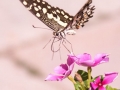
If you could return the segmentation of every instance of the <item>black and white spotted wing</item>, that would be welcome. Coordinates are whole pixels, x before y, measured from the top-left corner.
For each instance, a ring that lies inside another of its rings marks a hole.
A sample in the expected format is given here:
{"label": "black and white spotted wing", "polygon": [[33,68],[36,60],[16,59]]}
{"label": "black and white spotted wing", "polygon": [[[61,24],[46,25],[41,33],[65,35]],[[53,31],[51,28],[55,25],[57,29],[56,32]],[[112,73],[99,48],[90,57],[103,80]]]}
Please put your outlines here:
{"label": "black and white spotted wing", "polygon": [[46,2],[42,0],[20,0],[23,4],[23,5],[29,9],[29,11],[30,11],[40,20],[45,24],[52,29],[52,30],[57,31],[61,29],[64,29],[73,18],[73,16],[71,16],[66,12],[64,10],[60,9],[57,7],[56,8],[50,5]]}
{"label": "black and white spotted wing", "polygon": [[92,2],[92,0],[88,0],[84,5],[78,12],[74,17],[72,22],[70,26],[73,28],[78,29],[79,29],[81,25],[83,28],[84,24],[84,23],[88,22],[90,18],[94,17],[93,16],[94,11],[93,13],[94,9],[95,11],[95,6],[90,6],[90,5]]}
{"label": "black and white spotted wing", "polygon": [[64,31],[64,30],[68,28],[71,29],[79,29],[81,25],[83,28],[85,21],[86,23],[89,19],[90,18],[93,16],[94,6],[90,7],[90,5],[92,2],[92,0],[88,0],[78,12],[75,16],[72,16],[70,15],[62,9],[58,8],[59,7],[54,7],[49,4],[46,2],[42,0],[20,0],[24,6],[28,8],[30,12],[31,12],[40,20],[55,32],[59,32],[60,33]]}

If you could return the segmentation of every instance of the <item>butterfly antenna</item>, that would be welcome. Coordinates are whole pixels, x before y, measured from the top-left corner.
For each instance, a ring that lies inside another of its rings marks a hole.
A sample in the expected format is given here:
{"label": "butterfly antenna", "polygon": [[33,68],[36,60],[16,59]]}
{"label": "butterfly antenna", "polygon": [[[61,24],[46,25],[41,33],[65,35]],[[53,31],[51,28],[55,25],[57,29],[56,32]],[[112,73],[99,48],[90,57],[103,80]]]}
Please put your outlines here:
{"label": "butterfly antenna", "polygon": [[44,50],[49,43],[50,43],[51,39],[50,39],[47,44],[43,47]]}
{"label": "butterfly antenna", "polygon": [[37,27],[33,25],[32,24],[33,28],[39,28],[49,30],[53,31],[52,30],[47,28]]}

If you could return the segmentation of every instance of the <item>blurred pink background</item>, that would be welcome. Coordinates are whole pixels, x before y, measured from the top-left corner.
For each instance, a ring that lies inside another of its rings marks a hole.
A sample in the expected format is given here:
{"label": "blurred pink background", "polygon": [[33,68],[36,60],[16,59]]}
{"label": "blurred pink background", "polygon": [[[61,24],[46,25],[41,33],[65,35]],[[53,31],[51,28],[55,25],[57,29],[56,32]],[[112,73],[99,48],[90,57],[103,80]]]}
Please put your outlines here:
{"label": "blurred pink background", "polygon": [[[71,82],[67,79],[66,79],[61,82],[48,82],[44,81],[44,80],[47,76],[49,73],[53,73],[53,69],[57,66],[62,63],[66,63],[67,54],[69,54],[64,47],[61,50],[61,55],[62,59],[60,61],[59,52],[55,54],[53,60],[52,59],[52,53],[50,49],[50,43],[44,50],[43,48],[52,36],[52,32],[50,30],[40,29],[35,29],[31,26],[33,25],[45,28],[49,28],[45,25],[29,12],[19,1],[20,0],[1,0],[0,5],[0,90],[62,90],[74,90],[74,87]],[[75,55],[76,54],[86,53],[85,52],[89,53],[94,57],[96,54],[101,53],[108,53],[110,57],[110,59],[109,63],[102,64],[94,68],[93,67],[93,71],[92,75],[95,76],[100,74],[104,74],[106,72],[110,72],[114,71],[120,73],[120,0],[93,0],[93,4],[91,5],[95,5],[96,9],[94,15],[94,16],[89,22],[85,24],[85,27],[78,30],[76,35],[74,36],[67,36],[67,39],[72,43]],[[82,6],[87,0],[46,0],[48,3],[54,6],[57,6],[63,9],[71,15],[75,15]],[[113,87],[120,88],[120,76],[118,76],[118,78],[111,84]],[[82,67],[76,65],[72,74],[73,75],[78,69],[82,69],[86,70],[86,68]]]}

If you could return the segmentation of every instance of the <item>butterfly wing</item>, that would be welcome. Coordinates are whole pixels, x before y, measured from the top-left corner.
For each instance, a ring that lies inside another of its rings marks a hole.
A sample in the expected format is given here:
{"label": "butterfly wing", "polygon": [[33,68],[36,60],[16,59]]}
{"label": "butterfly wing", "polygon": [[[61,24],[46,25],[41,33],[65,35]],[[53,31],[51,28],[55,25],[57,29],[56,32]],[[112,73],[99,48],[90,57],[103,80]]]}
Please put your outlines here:
{"label": "butterfly wing", "polygon": [[54,7],[49,4],[46,2],[42,0],[20,0],[24,6],[28,8],[30,12],[34,15],[45,24],[50,28],[55,31],[59,31],[60,30],[65,28],[63,27],[66,27],[71,20],[72,22],[73,16],[69,15],[68,13],[61,9],[57,7]]}
{"label": "butterfly wing", "polygon": [[90,4],[92,3],[92,0],[88,0],[84,5],[78,12],[74,17],[74,18],[70,26],[71,26],[71,28],[75,29],[79,29],[81,25],[83,28],[84,24],[84,23],[88,22],[91,17],[93,17],[93,13],[95,12],[93,12],[95,8],[95,6],[92,6],[91,8]]}

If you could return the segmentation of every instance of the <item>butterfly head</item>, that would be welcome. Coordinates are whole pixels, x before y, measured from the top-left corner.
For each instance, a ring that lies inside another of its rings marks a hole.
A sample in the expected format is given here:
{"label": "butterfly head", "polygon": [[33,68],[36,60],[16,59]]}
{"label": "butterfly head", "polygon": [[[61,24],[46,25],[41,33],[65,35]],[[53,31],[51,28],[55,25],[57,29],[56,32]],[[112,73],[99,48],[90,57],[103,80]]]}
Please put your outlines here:
{"label": "butterfly head", "polygon": [[61,39],[65,38],[66,35],[65,32],[60,32],[56,31],[58,32],[53,32],[53,34],[55,37],[56,38]]}
{"label": "butterfly head", "polygon": [[59,36],[61,34],[58,32],[53,32],[54,37],[55,36]]}

